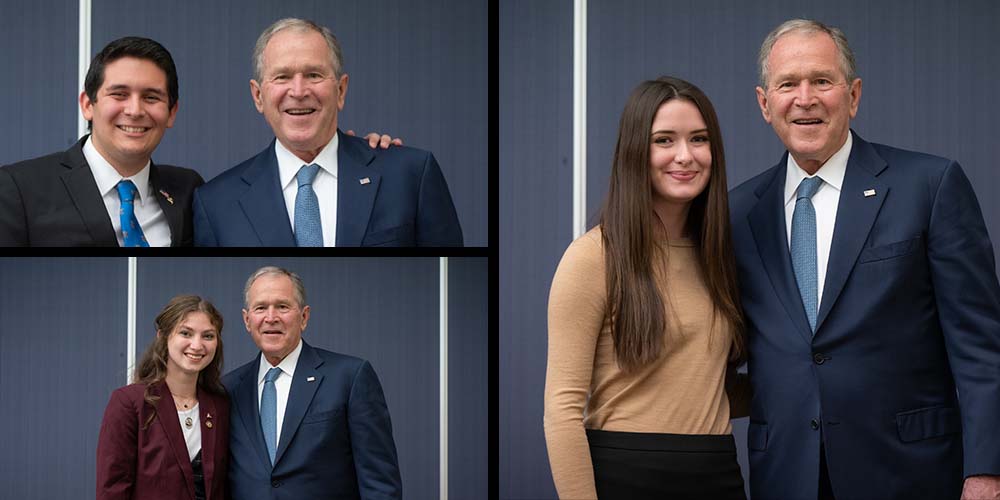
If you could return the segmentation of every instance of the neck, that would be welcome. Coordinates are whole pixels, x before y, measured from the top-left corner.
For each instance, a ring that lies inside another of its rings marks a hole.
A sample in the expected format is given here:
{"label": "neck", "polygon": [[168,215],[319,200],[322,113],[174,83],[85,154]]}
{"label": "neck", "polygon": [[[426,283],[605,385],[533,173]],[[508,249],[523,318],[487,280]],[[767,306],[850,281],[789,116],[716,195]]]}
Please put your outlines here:
{"label": "neck", "polygon": [[658,203],[654,202],[653,208],[659,222],[668,240],[674,240],[683,238],[686,234],[687,219],[690,207],[690,203],[680,205],[669,203]]}
{"label": "neck", "polygon": [[171,393],[182,398],[192,398],[196,397],[197,389],[198,374],[193,374],[181,372],[173,372],[168,369],[165,381]]}

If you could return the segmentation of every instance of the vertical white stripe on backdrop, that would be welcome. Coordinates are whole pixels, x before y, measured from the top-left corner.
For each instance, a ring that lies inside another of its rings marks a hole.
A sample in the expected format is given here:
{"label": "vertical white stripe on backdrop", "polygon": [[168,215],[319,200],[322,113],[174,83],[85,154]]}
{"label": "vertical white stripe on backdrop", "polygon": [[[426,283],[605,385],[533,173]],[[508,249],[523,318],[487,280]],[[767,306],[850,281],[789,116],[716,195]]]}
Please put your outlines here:
{"label": "vertical white stripe on backdrop", "polygon": [[[91,0],[79,0],[79,10],[78,15],[79,21],[78,34],[79,32],[78,51],[78,81],[79,85],[78,90],[82,91],[84,87],[84,82],[89,65],[91,48]],[[87,122],[82,115],[77,109],[78,123],[78,130],[77,139],[87,133]]]}
{"label": "vertical white stripe on backdrop", "polygon": [[125,377],[125,385],[131,383],[131,375],[135,365],[136,345],[136,307],[137,299],[136,295],[137,273],[137,257],[128,257],[127,328],[127,363]]}
{"label": "vertical white stripe on backdrop", "polygon": [[586,178],[587,174],[586,161],[586,86],[587,76],[586,67],[587,53],[586,49],[587,31],[586,0],[574,0],[574,59],[573,84],[573,239],[580,237],[586,231]]}
{"label": "vertical white stripe on backdrop", "polygon": [[440,392],[439,396],[440,406],[440,417],[439,430],[440,438],[439,447],[440,461],[439,465],[440,471],[440,500],[448,500],[448,257],[440,257],[439,262],[439,301],[440,353],[439,357],[440,369]]}

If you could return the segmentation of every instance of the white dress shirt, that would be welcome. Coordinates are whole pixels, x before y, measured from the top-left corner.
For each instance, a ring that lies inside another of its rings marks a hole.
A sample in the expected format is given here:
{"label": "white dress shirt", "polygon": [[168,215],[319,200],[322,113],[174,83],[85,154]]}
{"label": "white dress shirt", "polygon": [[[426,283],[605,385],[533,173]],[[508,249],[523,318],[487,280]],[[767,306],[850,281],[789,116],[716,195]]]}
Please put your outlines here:
{"label": "white dress shirt", "polygon": [[[200,415],[199,404],[196,403],[193,408],[186,410],[178,410],[178,419],[181,425],[181,429],[184,436],[190,461],[192,460],[202,448],[202,437],[200,427]],[[185,420],[190,417],[193,425],[189,428],[185,425]]]}
{"label": "white dress shirt", "polygon": [[[850,131],[845,144],[820,167],[815,175],[820,177],[824,181],[811,199],[816,214],[817,260],[817,308],[821,305],[829,257],[841,190],[852,145],[852,139]],[[795,206],[797,188],[802,180],[809,176],[796,162],[791,154],[788,154],[784,192],[786,233],[790,249],[792,220]]]}
{"label": "white dress shirt", "polygon": [[124,177],[96,150],[89,136],[83,147],[83,151],[104,203],[120,246],[124,245],[120,216],[121,203],[117,190],[118,183],[123,180],[131,180],[138,190],[134,202],[134,214],[150,247],[167,247],[171,245],[170,229],[165,216],[154,195],[149,179],[151,161],[147,163],[135,176]]}
{"label": "white dress shirt", "polygon": [[334,134],[333,138],[320,152],[312,162],[305,162],[287,149],[278,139],[275,143],[275,149],[279,170],[279,180],[282,190],[291,227],[295,230],[295,218],[294,213],[298,187],[296,176],[301,167],[315,163],[320,167],[312,185],[317,197],[320,211],[324,247],[335,247],[337,208],[337,184],[338,162],[337,153],[339,145],[338,134]]}
{"label": "white dress shirt", "polygon": [[[274,382],[276,391],[276,439],[275,444],[276,450],[280,441],[284,415],[290,390],[291,383],[302,348],[302,342],[300,338],[298,345],[276,366],[282,370]],[[266,373],[273,367],[261,352],[258,375],[258,410],[259,412]]]}

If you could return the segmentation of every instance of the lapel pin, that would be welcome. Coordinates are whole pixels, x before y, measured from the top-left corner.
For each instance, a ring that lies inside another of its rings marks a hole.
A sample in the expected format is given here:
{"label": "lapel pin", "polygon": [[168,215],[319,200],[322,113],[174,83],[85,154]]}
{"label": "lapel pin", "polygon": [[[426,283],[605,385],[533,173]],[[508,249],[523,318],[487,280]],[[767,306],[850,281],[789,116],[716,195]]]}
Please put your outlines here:
{"label": "lapel pin", "polygon": [[174,204],[174,200],[172,198],[168,193],[161,189],[160,191],[159,189],[160,194],[164,196],[168,202],[172,205]]}
{"label": "lapel pin", "polygon": [[211,421],[206,421],[206,427],[210,429],[214,426],[213,425]]}
{"label": "lapel pin", "polygon": [[311,382],[315,381],[315,377],[313,376],[308,376],[306,380],[307,382]]}
{"label": "lapel pin", "polygon": [[863,193],[865,197],[869,197],[877,195],[875,189],[868,189],[863,192]]}
{"label": "lapel pin", "polygon": [[359,179],[359,183],[362,185],[365,185],[370,183],[371,182],[369,178],[367,177],[363,177],[365,178]]}

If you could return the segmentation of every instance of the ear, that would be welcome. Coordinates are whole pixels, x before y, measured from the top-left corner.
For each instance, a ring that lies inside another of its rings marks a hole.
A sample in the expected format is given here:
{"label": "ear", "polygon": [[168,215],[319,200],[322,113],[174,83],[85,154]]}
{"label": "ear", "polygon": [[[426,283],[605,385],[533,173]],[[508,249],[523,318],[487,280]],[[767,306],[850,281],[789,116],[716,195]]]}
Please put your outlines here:
{"label": "ear", "polygon": [[769,111],[767,107],[767,96],[765,91],[762,87],[758,86],[754,89],[756,89],[756,94],[759,107],[763,118],[767,123],[771,124],[771,119]]}
{"label": "ear", "polygon": [[311,311],[309,306],[308,305],[303,307],[302,314],[302,328],[303,332],[306,329],[310,314]]}
{"label": "ear", "polygon": [[245,327],[248,333],[251,331],[249,313],[250,312],[246,309],[242,309],[242,315]]}
{"label": "ear", "polygon": [[166,125],[167,128],[172,128],[175,120],[177,112],[179,108],[179,101],[176,101],[173,107],[170,112]]}
{"label": "ear", "polygon": [[338,82],[338,101],[337,105],[338,107],[338,111],[342,111],[345,103],[345,98],[348,88],[348,82],[349,78],[347,74],[343,74]]}
{"label": "ear", "polygon": [[860,78],[856,78],[851,84],[849,89],[850,95],[850,118],[855,118],[860,102],[862,91],[862,82]]}
{"label": "ear", "polygon": [[93,116],[93,103],[90,99],[86,92],[87,91],[82,91],[79,97],[79,103],[81,111],[85,119],[92,122]]}
{"label": "ear", "polygon": [[263,104],[261,95],[262,91],[261,85],[255,80],[251,79],[250,82],[250,90],[252,98],[254,102],[255,106],[259,113],[263,113]]}

